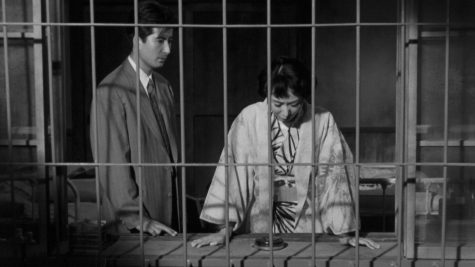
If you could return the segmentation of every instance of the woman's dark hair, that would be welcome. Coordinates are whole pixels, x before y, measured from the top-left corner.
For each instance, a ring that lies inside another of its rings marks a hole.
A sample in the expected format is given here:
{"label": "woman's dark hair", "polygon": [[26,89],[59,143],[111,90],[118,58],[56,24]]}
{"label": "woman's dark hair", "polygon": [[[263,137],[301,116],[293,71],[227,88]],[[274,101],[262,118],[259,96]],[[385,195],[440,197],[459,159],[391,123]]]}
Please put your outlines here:
{"label": "woman's dark hair", "polygon": [[[311,77],[310,73],[306,67],[299,61],[297,59],[285,57],[279,57],[278,59],[273,61],[271,65],[271,83],[272,89],[271,94],[279,98],[283,98],[288,97],[288,89],[291,89],[292,93],[297,96],[309,100],[311,93],[310,83]],[[267,70],[262,70],[258,77],[259,83],[259,95],[263,97],[267,97]]]}
{"label": "woman's dark hair", "polygon": [[[158,1],[154,0],[145,0],[139,2],[138,7],[138,24],[171,24],[175,23],[176,19],[174,13],[167,7],[158,3]],[[139,26],[138,29],[139,36],[142,41],[145,41],[146,37],[153,32],[153,27],[145,26]],[[132,40],[135,33],[135,27],[127,27],[127,35],[130,41]],[[133,9],[129,16],[129,23],[134,23],[135,14]]]}

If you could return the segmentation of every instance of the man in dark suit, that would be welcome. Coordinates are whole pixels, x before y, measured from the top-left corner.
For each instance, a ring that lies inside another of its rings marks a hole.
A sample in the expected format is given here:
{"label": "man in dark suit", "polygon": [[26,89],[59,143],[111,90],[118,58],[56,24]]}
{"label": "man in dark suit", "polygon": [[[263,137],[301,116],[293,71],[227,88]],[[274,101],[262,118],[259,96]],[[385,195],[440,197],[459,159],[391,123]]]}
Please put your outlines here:
{"label": "man in dark suit", "polygon": [[[119,232],[135,232],[142,227],[143,231],[153,235],[164,233],[176,236],[176,231],[172,229],[172,222],[176,225],[177,221],[172,218],[177,211],[177,207],[173,205],[173,183],[176,173],[174,166],[145,166],[140,168],[136,163],[174,163],[177,159],[177,152],[175,128],[174,98],[170,83],[155,70],[163,66],[171,50],[173,29],[152,26],[148,27],[139,26],[137,37],[134,27],[127,28],[133,39],[133,47],[129,56],[113,71],[102,80],[97,89],[91,108],[91,147],[97,162],[101,163],[124,164],[99,167],[102,219],[118,227]],[[174,15],[169,9],[151,0],[139,2],[138,24],[169,24],[174,22]],[[142,188],[143,225],[140,225],[139,209],[141,204],[139,200],[139,188]],[[140,106],[137,106],[137,95],[140,99]],[[140,78],[138,90],[136,77]],[[140,119],[140,128],[137,127]]]}

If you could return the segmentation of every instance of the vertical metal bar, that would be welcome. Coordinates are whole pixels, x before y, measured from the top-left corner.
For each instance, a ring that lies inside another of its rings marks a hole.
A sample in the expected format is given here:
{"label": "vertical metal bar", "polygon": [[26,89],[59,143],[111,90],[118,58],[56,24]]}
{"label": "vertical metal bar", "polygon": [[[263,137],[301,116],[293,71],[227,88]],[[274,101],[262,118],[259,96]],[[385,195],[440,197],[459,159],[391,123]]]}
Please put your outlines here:
{"label": "vertical metal bar", "polygon": [[[185,107],[184,74],[184,69],[183,64],[184,60],[183,49],[183,0],[178,0],[179,36],[179,69],[180,103],[180,127],[181,157],[181,161],[184,165],[186,163],[185,130]],[[182,165],[181,169],[182,207],[182,213],[183,245],[184,251],[183,266],[187,266],[188,249],[187,248],[187,216],[186,209],[187,211],[186,198],[186,167]]]}
{"label": "vertical metal bar", "polygon": [[[12,124],[10,96],[10,82],[8,50],[8,28],[5,23],[2,27],[3,31],[3,40],[4,48],[3,46],[4,58],[5,80],[6,109],[7,128],[8,148],[8,160],[12,161],[13,150],[12,139]],[[15,202],[15,193],[14,180],[13,178],[10,180],[11,200],[12,206]],[[6,7],[5,0],[2,0],[2,22],[6,23]],[[9,169],[9,172],[12,173],[12,169]],[[11,174],[10,177],[13,177]]]}
{"label": "vertical metal bar", "polygon": [[[95,31],[94,20],[95,22],[94,11],[94,0],[89,0],[90,10],[90,21],[92,25],[90,27],[91,49],[91,83],[93,100],[94,106],[93,105],[92,115],[94,119],[94,125],[90,125],[94,128],[94,155],[94,163],[99,163],[98,158],[99,149],[98,146],[98,132],[97,111],[98,107],[97,100],[97,80],[95,58],[96,58]],[[96,202],[96,208],[98,217],[97,224],[97,229],[98,239],[100,243],[99,246],[102,244],[102,233],[101,224],[102,218],[101,209],[100,174],[98,164],[95,167],[95,180]],[[100,249],[97,254],[97,261],[99,261]]]}
{"label": "vertical metal bar", "polygon": [[227,30],[226,26],[227,22],[227,0],[222,0],[222,33],[223,73],[223,108],[224,140],[225,148],[224,146],[225,154],[225,211],[226,243],[226,266],[231,266],[230,257],[230,250],[229,207],[229,170],[228,147],[229,147],[227,134],[228,130],[228,116],[227,95],[228,91],[227,84],[228,80],[227,71]]}
{"label": "vertical metal bar", "polygon": [[450,53],[450,0],[446,0],[446,14],[445,37],[445,58],[444,81],[444,134],[443,157],[443,187],[442,210],[442,218],[441,241],[441,265],[445,267],[445,262],[446,254],[445,256],[446,240],[447,214],[447,178],[448,146],[448,112],[449,104],[448,106],[449,97],[448,93],[449,87],[449,75]]}
{"label": "vertical metal bar", "polygon": [[[56,140],[55,115],[54,96],[53,91],[52,58],[52,54],[51,25],[47,25],[45,29],[47,52],[46,62],[48,79],[49,111],[49,115],[50,121],[49,125],[50,129],[50,136],[51,162],[56,164]],[[59,186],[60,182],[57,176],[56,167],[52,165],[51,170],[51,174],[53,179],[54,197],[54,208],[55,240],[58,247],[60,243],[60,231],[61,227],[60,222],[60,195]],[[46,13],[46,22],[49,23],[51,22],[50,1],[46,1],[45,5]],[[57,249],[56,252],[59,256],[60,250],[61,249]]]}
{"label": "vertical metal bar", "polygon": [[[317,160],[315,153],[316,137],[315,112],[316,76],[316,63],[315,65],[316,57],[316,27],[312,26],[311,31],[311,99],[312,129],[311,134],[312,138],[311,143],[311,161],[312,165],[311,180],[311,198],[312,220],[312,235],[311,239],[312,243],[312,267],[316,267],[316,248],[315,225],[316,218],[315,209],[316,204],[315,201],[316,194],[315,189],[316,180],[315,182],[316,171],[315,168],[318,168],[318,165],[315,165]],[[311,4],[312,8],[311,15],[311,22],[313,26],[316,22],[316,0],[312,0]]]}
{"label": "vertical metal bar", "polygon": [[141,113],[140,106],[141,108],[140,85],[140,74],[141,68],[140,63],[139,48],[139,44],[138,15],[138,0],[134,0],[134,36],[136,37],[134,40],[137,52],[135,56],[136,60],[136,81],[135,85],[136,95],[136,100],[137,108],[136,106],[137,120],[137,140],[138,146],[137,150],[138,152],[137,159],[138,163],[137,168],[138,185],[139,193],[139,221],[140,227],[139,231],[141,263],[142,266],[145,267],[144,235],[143,222],[143,194],[142,190],[143,186],[143,181],[142,172],[143,166],[141,165],[142,161],[141,128]]}
{"label": "vertical metal bar", "polygon": [[402,265],[403,254],[402,237],[404,229],[403,221],[404,193],[404,181],[403,179],[405,171],[403,166],[399,165],[397,168],[397,173],[396,171],[397,177],[398,186],[397,190],[398,196],[397,194],[398,199],[397,220],[397,247],[398,245],[397,254],[397,266],[401,267]]}
{"label": "vertical metal bar", "polygon": [[[355,151],[356,155],[355,159],[355,163],[358,164],[360,163],[360,105],[360,50],[361,28],[360,24],[361,20],[360,15],[361,14],[360,7],[360,0],[356,0],[356,128],[356,132],[355,136],[356,140],[356,146]],[[355,197],[356,203],[355,202],[356,216],[356,222],[355,245],[355,259],[356,267],[360,266],[359,265],[359,229],[360,231],[359,223],[360,225],[359,218],[360,213],[359,210],[359,187],[360,171],[360,167],[361,166],[357,165],[356,180],[355,189],[356,193]]]}
{"label": "vertical metal bar", "polygon": [[272,141],[271,126],[271,111],[272,99],[271,68],[271,26],[271,1],[267,0],[266,8],[267,18],[266,25],[267,23],[267,43],[266,41],[267,47],[267,84],[268,112],[268,147],[269,181],[269,216],[268,220],[269,232],[269,239],[270,251],[269,255],[270,259],[269,264],[270,267],[274,266],[273,241],[273,198],[274,194],[273,181],[273,168],[272,163],[273,153],[271,139]]}
{"label": "vertical metal bar", "polygon": [[[418,46],[417,42],[410,42],[419,38],[417,20],[417,0],[405,0],[405,11],[406,29],[404,39],[404,46],[406,51],[404,55],[405,75],[404,83],[405,88],[404,99],[405,106],[404,113],[404,121],[405,125],[404,130],[404,146],[406,149],[404,154],[405,162],[412,164],[416,163],[417,159],[417,133],[416,129],[417,125],[418,87]],[[405,172],[403,176],[404,180],[405,199],[404,216],[404,226],[405,224],[404,241],[405,257],[410,258],[415,257],[415,226],[416,224],[415,217],[416,212],[415,207],[416,200],[415,196],[416,192],[415,183],[411,182],[405,182],[410,178],[416,177],[416,165],[406,165]]]}
{"label": "vertical metal bar", "polygon": [[[46,137],[45,106],[43,65],[42,63],[43,57],[43,50],[44,46],[42,41],[33,43],[34,57],[34,73],[35,115],[35,130],[37,145],[36,144],[37,177],[42,180],[39,185],[39,210],[38,214],[40,222],[39,229],[40,249],[44,254],[48,253],[48,244],[50,240],[49,229],[50,222],[49,193],[49,182],[47,170],[44,164],[46,161]],[[41,23],[42,21],[42,12],[43,8],[41,0],[32,0],[33,20],[34,23],[38,23],[33,25],[33,36],[38,40],[42,40],[43,36]]]}
{"label": "vertical metal bar", "polygon": [[355,86],[356,92],[356,110],[355,114],[356,122],[355,136],[356,140],[355,145],[356,143],[355,150],[355,162],[358,164],[360,161],[359,157],[360,155],[360,97],[360,41],[361,36],[360,15],[360,0],[356,0],[356,44],[356,74],[356,78],[355,76],[356,82]]}
{"label": "vertical metal bar", "polygon": [[405,150],[404,143],[404,129],[405,125],[404,121],[405,101],[405,59],[405,29],[406,31],[405,22],[405,0],[398,0],[399,13],[401,25],[398,29],[397,36],[398,43],[397,46],[396,69],[397,84],[396,89],[396,104],[397,108],[396,113],[396,149],[397,147],[396,155],[398,164],[396,174],[397,183],[396,188],[397,195],[396,196],[397,201],[396,202],[396,216],[397,251],[397,266],[402,266],[403,250],[402,241],[402,237],[404,229],[403,224],[404,190],[404,183],[403,181],[405,170],[403,166]]}
{"label": "vertical metal bar", "polygon": [[359,179],[361,171],[361,165],[357,164],[354,166],[356,167],[355,176],[356,177],[355,182],[355,192],[356,190],[355,201],[356,221],[355,243],[355,266],[358,267],[359,265],[359,257],[360,259],[359,250],[359,241],[360,221],[360,217],[359,219],[360,214],[359,209],[360,209],[360,205],[359,196],[360,198],[359,189]]}
{"label": "vertical metal bar", "polygon": [[[68,88],[67,83],[68,77],[66,77],[67,73],[65,70],[67,68],[64,63],[58,78],[59,90],[57,90],[58,96],[59,101],[56,116],[56,124],[58,125],[56,134],[59,145],[60,144],[56,160],[60,162],[65,160],[66,132],[67,128],[65,124],[67,111],[66,111],[64,103],[66,99],[65,90],[60,90],[63,88]],[[63,62],[71,62],[65,58],[65,50],[67,37],[65,35],[65,27],[61,26],[56,28],[56,39],[55,43],[57,47],[56,50],[56,54],[57,58]],[[65,4],[63,1],[56,1],[54,7],[54,12],[56,15],[56,20],[59,22],[63,22],[66,20],[64,18],[66,13]],[[67,190],[63,190],[64,194],[62,196],[64,200],[67,196]]]}
{"label": "vertical metal bar", "polygon": [[[54,77],[53,64],[54,57],[63,62],[68,62],[64,57],[65,27],[61,26],[56,27],[52,27],[51,42],[52,42],[51,49],[51,80],[52,88],[51,92],[53,96],[54,104],[52,108],[54,116],[54,120],[51,124],[55,130],[53,139],[56,145],[55,152],[55,162],[60,162],[64,161],[65,157],[64,151],[66,150],[66,128],[65,124],[66,120],[66,112],[64,103],[66,90],[60,90],[66,87],[65,68],[63,65],[59,71],[58,77]],[[56,190],[59,196],[58,201],[60,229],[59,231],[61,247],[65,247],[67,240],[68,210],[67,201],[67,181],[65,173],[67,167],[56,166],[55,170],[54,177],[58,177],[59,182]],[[52,15],[50,21],[55,20],[62,23],[64,19],[64,5],[63,1],[54,1],[50,12]]]}
{"label": "vertical metal bar", "polygon": [[[51,45],[52,47],[51,32],[51,25],[47,25],[45,29],[46,38],[47,46],[47,69],[49,93],[49,98],[50,104],[49,102],[50,109],[49,107],[50,122],[51,156],[51,162],[56,164],[56,146],[55,142],[56,134],[55,123],[54,108],[54,99],[52,81],[53,81],[52,68],[52,52]],[[49,6],[50,1],[46,1],[46,19],[47,23],[51,23],[50,4]]]}
{"label": "vertical metal bar", "polygon": [[[61,103],[60,125],[61,125],[60,132],[61,144],[67,144],[67,122],[68,118],[67,115],[68,113],[66,107],[68,106],[64,104],[67,97],[67,90],[60,90],[60,97],[62,104]],[[69,50],[68,41],[70,38],[69,32],[66,27],[62,27],[59,31],[60,40],[58,40],[59,52],[59,56],[63,62],[71,62]],[[70,64],[63,64],[61,72],[61,84],[62,88],[71,88],[70,73]],[[68,19],[67,11],[69,10],[68,4],[62,1],[58,1],[57,8],[58,20],[66,22]],[[65,160],[65,152],[66,148],[64,146],[61,151],[61,160]]]}

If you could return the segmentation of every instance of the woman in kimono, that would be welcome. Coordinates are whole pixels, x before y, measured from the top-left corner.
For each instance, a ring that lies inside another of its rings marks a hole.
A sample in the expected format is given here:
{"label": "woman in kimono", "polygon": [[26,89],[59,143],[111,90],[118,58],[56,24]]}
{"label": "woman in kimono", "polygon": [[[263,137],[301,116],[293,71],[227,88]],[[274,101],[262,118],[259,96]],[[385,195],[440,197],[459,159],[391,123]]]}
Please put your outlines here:
{"label": "woman in kimono", "polygon": [[[310,233],[314,224],[316,233],[328,233],[342,236],[340,241],[355,246],[355,238],[345,235],[356,230],[356,220],[354,207],[355,177],[351,166],[343,164],[353,162],[352,154],[330,113],[322,108],[312,111],[311,106],[306,100],[310,94],[309,71],[298,60],[287,58],[280,58],[271,66],[271,100],[267,99],[267,75],[264,71],[259,77],[259,93],[266,99],[243,109],[234,121],[228,134],[228,144],[227,162],[240,164],[228,167],[229,200],[229,219],[231,231],[241,233],[268,233],[270,210],[269,198],[273,199],[272,210],[273,222],[272,229],[274,233]],[[220,231],[190,242],[193,247],[223,244],[226,235],[225,218],[225,166],[218,166],[216,170],[200,216],[202,220],[218,225]],[[312,220],[311,182],[312,168],[312,151],[314,152],[316,163],[321,164],[315,167],[315,220]],[[268,164],[269,160],[268,105],[270,101],[271,108],[271,132],[272,160],[273,166],[270,174]],[[380,246],[369,239],[359,238],[360,243],[374,249]],[[315,148],[312,150],[312,120],[315,126]],[[273,196],[270,195],[269,177],[273,178]],[[226,163],[224,149],[218,162]],[[309,165],[292,165],[295,163],[306,163]]]}

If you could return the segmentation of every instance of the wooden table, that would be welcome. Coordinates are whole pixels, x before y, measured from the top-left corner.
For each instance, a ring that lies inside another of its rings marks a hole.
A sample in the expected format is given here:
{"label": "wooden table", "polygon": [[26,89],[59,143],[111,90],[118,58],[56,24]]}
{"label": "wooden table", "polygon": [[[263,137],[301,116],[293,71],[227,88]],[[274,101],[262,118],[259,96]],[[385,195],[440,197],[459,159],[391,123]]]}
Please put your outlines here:
{"label": "wooden table", "polygon": [[[164,236],[160,237],[147,237],[144,242],[145,266],[184,266],[184,256],[183,235],[175,237]],[[312,256],[311,236],[306,234],[280,235],[288,245],[284,248],[273,252],[274,256],[274,266],[290,267],[311,266]],[[254,234],[235,236],[230,243],[230,256],[231,266],[254,266],[261,267],[270,266],[270,252],[260,250],[253,246],[255,238],[265,236]],[[142,256],[138,236],[122,236],[119,240],[102,252],[97,258],[106,266],[141,266],[141,260]],[[316,258],[317,266],[353,266],[355,258],[355,249],[339,243],[337,238],[326,236],[318,236],[316,246]],[[360,266],[377,266],[374,262],[382,263],[384,267],[397,263],[397,246],[394,238],[376,238],[382,247],[377,250],[371,250],[365,247],[360,247]],[[226,266],[226,246],[194,248],[187,243],[187,266]],[[88,255],[73,255],[78,259],[82,259],[77,263],[82,266],[87,264]],[[189,235],[190,241],[204,235],[202,234]]]}

